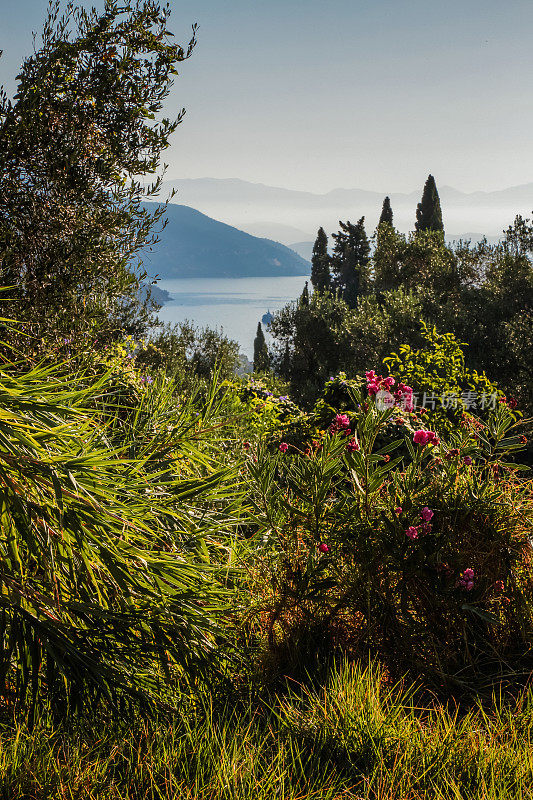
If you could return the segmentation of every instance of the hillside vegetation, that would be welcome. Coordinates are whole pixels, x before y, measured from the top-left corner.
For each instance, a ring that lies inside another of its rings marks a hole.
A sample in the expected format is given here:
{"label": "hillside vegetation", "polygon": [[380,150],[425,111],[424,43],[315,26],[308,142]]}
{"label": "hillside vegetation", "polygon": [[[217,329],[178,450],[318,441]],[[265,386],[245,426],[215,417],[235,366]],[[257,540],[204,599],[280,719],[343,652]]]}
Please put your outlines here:
{"label": "hillside vegetation", "polygon": [[518,216],[499,247],[452,250],[445,245],[438,188],[430,175],[416,211],[416,231],[405,239],[394,230],[391,204],[385,201],[372,255],[363,221],[341,223],[331,251],[322,228],[313,252],[312,286],[272,320],[275,347],[270,353],[260,323],[256,335],[254,376],[236,378],[237,345],[211,329],[160,326],[140,254],[153,245],[166,209],[146,210],[156,190],[141,180],[159,169],[161,155],[181,119],[160,118],[176,67],[193,55],[196,28],[187,47],[176,45],[168,28],[168,10],[149,0],[122,7],[108,0],[102,12],[51,5],[40,44],[22,66],[15,98],[0,98],[0,327],[0,796],[14,800],[157,800],[314,799],[529,798],[533,781],[533,488],[531,472],[531,222]]}

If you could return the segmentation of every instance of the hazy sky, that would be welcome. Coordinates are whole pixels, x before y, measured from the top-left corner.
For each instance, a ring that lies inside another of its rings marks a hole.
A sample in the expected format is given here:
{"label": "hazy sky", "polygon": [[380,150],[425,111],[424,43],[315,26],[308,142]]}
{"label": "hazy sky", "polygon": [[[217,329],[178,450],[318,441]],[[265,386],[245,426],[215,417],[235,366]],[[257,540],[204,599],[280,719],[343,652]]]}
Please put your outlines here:
{"label": "hazy sky", "polygon": [[[187,43],[192,22],[200,23],[198,47],[190,61],[184,63],[169,100],[169,113],[185,105],[188,113],[165,160],[171,165],[167,177],[230,177],[322,193],[336,187],[376,189],[383,192],[408,191],[421,187],[430,170],[440,185],[447,184],[466,191],[496,189],[533,181],[533,149],[530,142],[533,125],[533,0],[295,0],[172,0],[173,15],[170,27],[180,41]],[[0,80],[12,91],[12,79],[25,54],[31,50],[31,30],[40,31],[47,0],[1,0],[0,48],[5,52],[0,64]]]}

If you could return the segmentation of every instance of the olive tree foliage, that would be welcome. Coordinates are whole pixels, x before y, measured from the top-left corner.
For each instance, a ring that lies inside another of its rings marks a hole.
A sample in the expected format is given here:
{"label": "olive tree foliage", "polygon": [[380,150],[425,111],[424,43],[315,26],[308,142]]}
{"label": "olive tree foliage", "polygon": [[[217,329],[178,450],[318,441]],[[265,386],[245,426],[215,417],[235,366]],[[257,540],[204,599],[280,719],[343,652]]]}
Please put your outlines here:
{"label": "olive tree foliage", "polygon": [[453,250],[445,245],[440,233],[432,231],[424,231],[406,236],[389,225],[381,224],[376,237],[376,246],[372,260],[372,288],[379,291],[396,289],[402,286],[409,289],[430,288],[439,294],[447,294],[459,285],[458,262]]}
{"label": "olive tree foliage", "polygon": [[219,379],[228,379],[235,375],[239,362],[239,344],[225,335],[222,331],[209,328],[199,328],[188,320],[177,324],[166,323],[153,330],[150,340],[136,356],[136,362],[139,367],[154,371],[163,370],[167,376],[172,377],[180,391],[191,390],[198,385],[198,381],[209,381],[216,372]]}
{"label": "olive tree foliage", "polygon": [[517,396],[528,416],[533,410],[533,226],[531,220],[517,216],[500,243],[492,246],[485,243],[480,246],[481,260],[480,279],[478,285],[462,289],[457,307],[447,309],[450,316],[450,329],[454,329],[470,343],[476,366],[490,374],[508,391]]}
{"label": "olive tree foliage", "polygon": [[137,334],[145,329],[155,304],[138,290],[145,277],[140,260],[141,249],[154,245],[165,210],[164,204],[150,214],[141,202],[159,193],[162,176],[161,156],[184,113],[183,109],[174,120],[160,116],[179,63],[190,57],[195,44],[195,26],[187,47],[176,44],[168,28],[169,8],[153,0],[143,0],[119,5],[115,0],[106,0],[103,11],[86,10],[69,2],[62,15],[59,2],[50,2],[40,43],[22,65],[14,98],[0,95],[0,282],[11,288],[12,307],[2,309],[31,325],[25,329],[35,343],[44,335],[96,334],[100,340],[113,337],[120,331]]}
{"label": "olive tree foliage", "polygon": [[460,241],[451,246],[444,244],[439,232],[425,231],[406,237],[388,226],[380,231],[373,257],[373,286],[379,297],[386,296],[387,292],[402,287],[415,291],[420,301],[423,319],[436,326],[441,331],[450,332],[467,344],[466,357],[470,368],[485,372],[504,388],[521,399],[525,407],[533,408],[532,382],[533,366],[533,351],[531,347],[533,306],[533,227],[530,220],[517,216],[513,224],[508,227],[501,242],[492,246],[485,240],[475,243]]}

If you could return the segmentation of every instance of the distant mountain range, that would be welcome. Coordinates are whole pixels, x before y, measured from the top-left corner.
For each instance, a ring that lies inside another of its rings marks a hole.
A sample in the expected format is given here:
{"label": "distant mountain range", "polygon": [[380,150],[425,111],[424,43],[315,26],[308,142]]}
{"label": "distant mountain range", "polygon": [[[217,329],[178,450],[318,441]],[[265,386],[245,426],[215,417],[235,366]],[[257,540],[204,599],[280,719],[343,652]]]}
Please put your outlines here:
{"label": "distant mountain range", "polygon": [[[158,275],[161,279],[217,277],[221,278],[298,276],[310,274],[310,264],[297,253],[280,243],[266,238],[258,238],[229,225],[218,221],[190,207],[176,204],[169,204],[166,215],[169,222],[160,235],[160,241],[151,251],[144,254],[143,259],[146,269],[151,276]],[[151,211],[157,204],[146,203]]]}
{"label": "distant mountain range", "polygon": [[[198,209],[204,213],[257,236],[264,236],[288,244],[313,241],[319,226],[323,226],[327,233],[338,230],[338,219],[353,221],[364,215],[369,233],[373,230],[378,220],[385,192],[338,188],[323,194],[286,189],[234,179],[201,178],[168,181],[163,184],[163,191],[177,190],[176,201]],[[533,208],[533,182],[497,191],[465,193],[448,186],[438,186],[446,231],[483,231],[487,236],[496,237],[512,222],[516,214],[531,215]],[[419,190],[408,193],[390,193],[395,225],[400,231],[413,230],[416,207],[422,192],[422,185]],[[466,234],[456,234],[460,238]]]}
{"label": "distant mountain range", "polygon": [[[290,243],[290,248],[300,255],[303,258],[309,261],[311,260],[314,240]],[[446,239],[449,244],[455,241],[463,240],[464,241],[469,240],[474,243],[481,241],[484,237],[484,234],[473,232],[467,232],[462,234],[446,234]],[[495,244],[503,237],[497,236],[486,236],[487,240],[489,244]]]}
{"label": "distant mountain range", "polygon": [[[149,274],[163,278],[250,277],[296,276],[309,274],[311,254],[316,231],[321,225],[330,233],[337,230],[339,219],[353,221],[364,215],[369,235],[377,223],[383,198],[381,193],[357,189],[339,189],[323,194],[296,191],[237,180],[204,178],[166,182],[163,190],[176,189],[178,198],[188,205],[170,202],[167,209],[168,224],[161,235],[161,242],[143,258]],[[494,192],[464,193],[447,186],[439,187],[447,240],[468,239],[479,241],[484,233],[447,233],[451,230],[484,231],[490,241],[496,241],[518,213],[528,216],[533,208],[533,183]],[[403,231],[412,230],[419,192],[390,194],[395,226]]]}

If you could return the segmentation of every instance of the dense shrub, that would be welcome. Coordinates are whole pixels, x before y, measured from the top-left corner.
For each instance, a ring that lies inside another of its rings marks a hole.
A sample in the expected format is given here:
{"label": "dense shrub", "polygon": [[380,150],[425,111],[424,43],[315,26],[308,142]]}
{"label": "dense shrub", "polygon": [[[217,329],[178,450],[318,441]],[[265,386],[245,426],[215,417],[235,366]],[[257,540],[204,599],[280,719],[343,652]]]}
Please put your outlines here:
{"label": "dense shrub", "polygon": [[239,351],[238,343],[230,339],[220,332],[209,328],[198,328],[187,321],[175,325],[167,324],[154,329],[151,336],[136,352],[136,361],[139,368],[152,372],[160,370],[171,376],[183,391],[189,391],[201,380],[209,382],[216,371],[220,379],[229,379],[236,373]]}
{"label": "dense shrub", "polygon": [[286,438],[294,444],[298,444],[304,447],[314,433],[315,429],[311,418],[296,405],[287,394],[287,386],[275,376],[266,376],[259,378],[253,376],[243,380],[226,385],[235,392],[246,411],[244,417],[246,428],[246,438],[253,439],[264,434],[274,447]]}
{"label": "dense shrub", "polygon": [[[1,657],[2,691],[8,702],[35,708],[38,698],[65,712],[102,699],[113,701],[126,698],[144,705],[164,701],[173,682],[193,679],[198,670],[207,669],[216,639],[215,619],[223,606],[222,567],[229,542],[233,507],[240,505],[236,474],[221,459],[216,439],[220,429],[220,403],[211,391],[209,401],[196,409],[191,401],[178,403],[171,385],[165,380],[143,385],[139,376],[120,374],[115,366],[100,376],[71,374],[62,367],[11,371],[5,364],[0,376],[0,500],[2,505],[0,547]],[[122,416],[123,397],[128,399]]]}
{"label": "dense shrub", "polygon": [[[519,469],[505,459],[523,446],[514,413],[501,403],[486,421],[472,419],[443,440],[423,425],[414,430],[415,416],[407,412],[409,423],[398,426],[405,434],[381,448],[378,443],[387,424],[404,419],[407,410],[396,407],[381,410],[373,395],[350,389],[352,413],[337,415],[330,429],[304,453],[283,443],[274,459],[263,446],[250,456],[248,472],[260,526],[256,549],[251,554],[255,590],[260,598],[255,610],[274,649],[279,636],[286,641],[310,627],[323,633],[332,648],[336,643],[358,655],[369,650],[381,656],[395,671],[411,670],[437,685],[468,685],[507,670],[508,659],[528,659],[533,637],[533,581],[531,541],[532,513],[531,484],[519,478]],[[369,372],[368,386],[375,380]]]}

